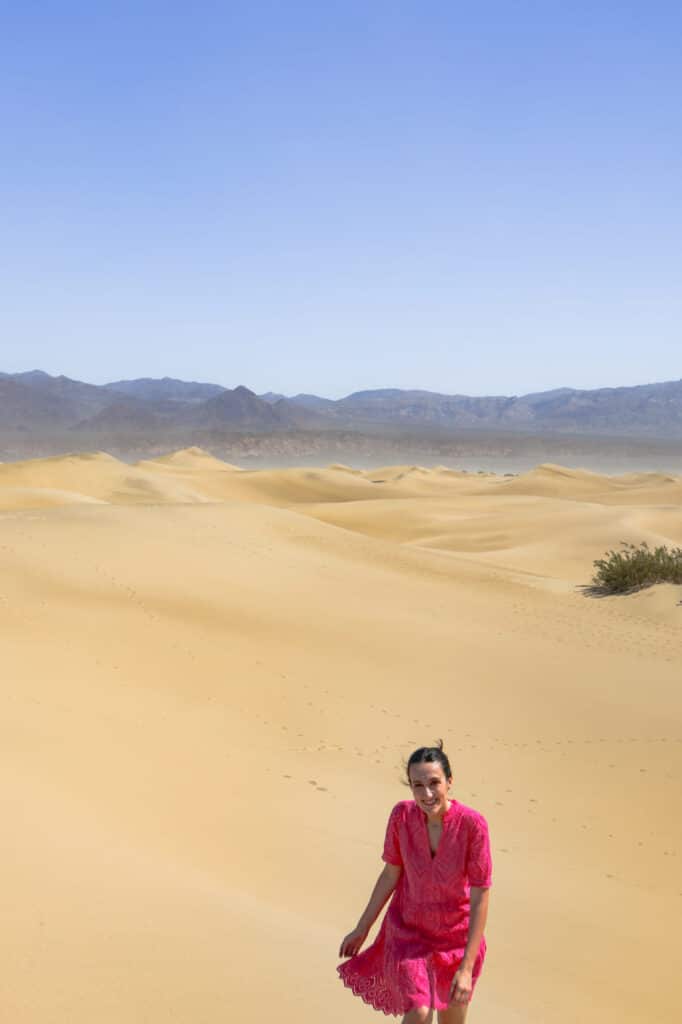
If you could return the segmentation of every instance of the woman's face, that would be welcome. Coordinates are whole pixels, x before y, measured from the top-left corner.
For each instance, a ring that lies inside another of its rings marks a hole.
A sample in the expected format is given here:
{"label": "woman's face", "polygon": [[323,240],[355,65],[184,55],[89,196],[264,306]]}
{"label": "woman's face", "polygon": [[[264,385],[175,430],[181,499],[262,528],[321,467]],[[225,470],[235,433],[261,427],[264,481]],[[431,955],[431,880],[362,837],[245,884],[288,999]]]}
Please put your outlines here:
{"label": "woman's face", "polygon": [[421,809],[431,818],[439,817],[445,813],[448,807],[448,795],[451,779],[446,778],[441,765],[437,762],[424,762],[411,765],[409,769],[409,776],[411,788],[416,802]]}

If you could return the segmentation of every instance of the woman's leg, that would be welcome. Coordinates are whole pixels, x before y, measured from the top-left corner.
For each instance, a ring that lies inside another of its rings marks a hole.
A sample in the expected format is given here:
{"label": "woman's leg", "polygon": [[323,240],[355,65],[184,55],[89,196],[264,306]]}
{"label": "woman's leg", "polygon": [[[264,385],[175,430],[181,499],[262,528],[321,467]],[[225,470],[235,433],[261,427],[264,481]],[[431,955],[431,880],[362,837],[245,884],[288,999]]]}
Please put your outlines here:
{"label": "woman's leg", "polygon": [[428,1007],[418,1007],[408,1012],[403,1018],[402,1024],[432,1024],[433,1018],[433,1010]]}
{"label": "woman's leg", "polygon": [[438,1024],[464,1024],[468,1008],[469,1003],[462,1003],[458,1004],[451,1004],[447,1010],[438,1011]]}

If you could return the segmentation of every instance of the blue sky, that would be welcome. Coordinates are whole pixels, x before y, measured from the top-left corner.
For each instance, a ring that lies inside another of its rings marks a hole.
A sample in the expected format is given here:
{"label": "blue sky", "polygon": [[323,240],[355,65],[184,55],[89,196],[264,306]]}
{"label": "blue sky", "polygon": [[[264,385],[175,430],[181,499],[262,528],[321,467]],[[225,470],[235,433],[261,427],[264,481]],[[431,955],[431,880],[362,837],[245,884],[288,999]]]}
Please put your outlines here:
{"label": "blue sky", "polygon": [[24,3],[5,8],[0,20],[0,275],[0,370],[42,369],[98,383],[123,377],[167,375],[284,392],[307,391],[334,397],[367,387],[419,387],[451,393],[514,394],[560,386],[589,387],[633,384],[681,377],[682,130],[681,7],[678,3],[544,0],[304,3],[154,2]]}

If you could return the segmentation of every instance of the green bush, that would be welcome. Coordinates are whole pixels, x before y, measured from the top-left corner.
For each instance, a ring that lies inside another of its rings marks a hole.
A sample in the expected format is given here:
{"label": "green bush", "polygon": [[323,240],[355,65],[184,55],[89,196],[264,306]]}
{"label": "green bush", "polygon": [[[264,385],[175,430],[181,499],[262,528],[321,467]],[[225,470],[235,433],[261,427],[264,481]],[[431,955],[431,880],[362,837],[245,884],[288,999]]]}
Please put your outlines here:
{"label": "green bush", "polygon": [[622,542],[623,551],[609,550],[604,558],[594,561],[596,572],[592,581],[594,586],[608,593],[624,593],[644,588],[660,582],[682,583],[682,549],[678,548],[668,549],[665,545],[650,549],[646,541],[638,545]]}

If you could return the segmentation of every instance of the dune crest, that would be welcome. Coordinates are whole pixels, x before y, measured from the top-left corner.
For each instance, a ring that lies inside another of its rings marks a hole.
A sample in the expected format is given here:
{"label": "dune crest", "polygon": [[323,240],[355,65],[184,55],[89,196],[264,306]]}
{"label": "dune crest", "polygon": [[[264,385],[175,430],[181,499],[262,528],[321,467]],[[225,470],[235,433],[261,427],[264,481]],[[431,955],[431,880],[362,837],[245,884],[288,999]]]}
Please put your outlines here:
{"label": "dune crest", "polygon": [[152,469],[161,467],[184,470],[205,471],[238,471],[239,467],[221,460],[213,456],[208,452],[196,446],[191,446],[151,460],[142,460],[135,464],[140,467]]}
{"label": "dune crest", "polygon": [[221,461],[202,449],[192,447],[129,465],[104,452],[78,453],[0,465],[0,508],[36,507],[89,499],[112,504],[180,504],[213,501],[243,501],[270,504],[276,507],[395,499],[488,497],[512,496],[640,505],[667,504],[682,501],[682,478],[652,472],[611,476],[545,463],[526,473],[511,477],[462,471],[444,466],[394,465],[361,470],[340,463],[323,468],[249,470]]}

